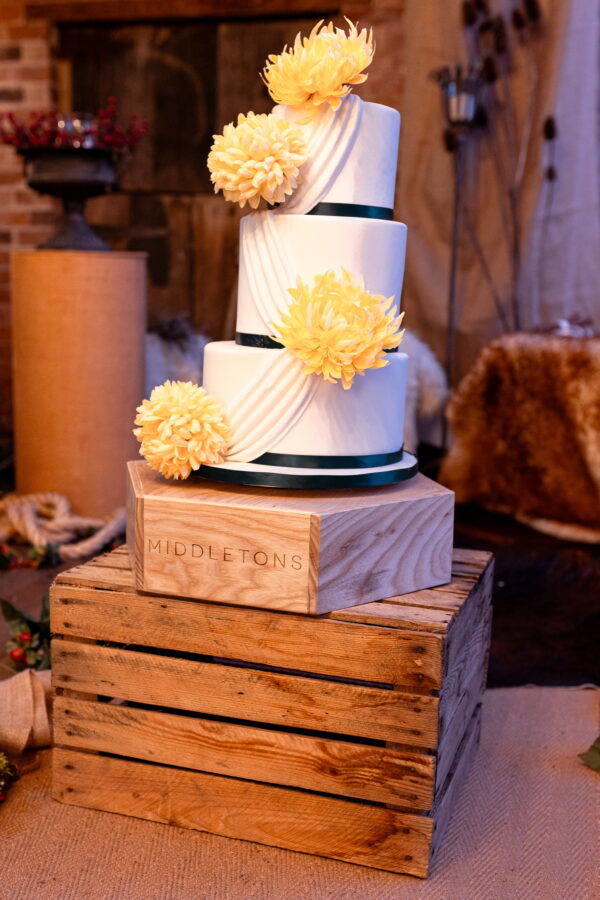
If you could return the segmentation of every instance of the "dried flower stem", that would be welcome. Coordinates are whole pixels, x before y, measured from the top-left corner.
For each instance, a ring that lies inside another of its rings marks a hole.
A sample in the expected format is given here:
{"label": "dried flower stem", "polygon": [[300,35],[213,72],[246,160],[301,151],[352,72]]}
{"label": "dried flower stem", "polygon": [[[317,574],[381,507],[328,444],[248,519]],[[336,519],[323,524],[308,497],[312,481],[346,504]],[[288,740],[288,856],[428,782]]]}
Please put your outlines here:
{"label": "dried flower stem", "polygon": [[486,282],[494,303],[498,317],[504,331],[509,331],[510,327],[509,323],[500,294],[496,286],[483,249],[479,240],[473,219],[472,212],[467,203],[465,203],[464,210],[464,218],[465,228],[470,241],[483,273]]}

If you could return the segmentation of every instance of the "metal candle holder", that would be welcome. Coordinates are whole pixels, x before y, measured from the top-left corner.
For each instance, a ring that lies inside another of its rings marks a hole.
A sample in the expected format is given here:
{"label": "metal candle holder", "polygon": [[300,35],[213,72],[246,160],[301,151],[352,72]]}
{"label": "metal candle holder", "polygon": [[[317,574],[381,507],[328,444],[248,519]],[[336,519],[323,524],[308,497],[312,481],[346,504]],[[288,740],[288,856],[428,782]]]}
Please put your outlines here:
{"label": "metal candle holder", "polygon": [[448,292],[448,310],[445,365],[448,382],[452,383],[455,326],[456,322],[456,287],[458,256],[458,243],[460,230],[462,199],[461,193],[463,158],[463,146],[468,133],[477,125],[478,97],[481,80],[479,73],[471,68],[465,75],[461,66],[457,65],[453,70],[446,66],[434,72],[431,76],[440,84],[444,115],[447,123],[446,146],[453,154],[454,191],[452,225],[450,269]]}

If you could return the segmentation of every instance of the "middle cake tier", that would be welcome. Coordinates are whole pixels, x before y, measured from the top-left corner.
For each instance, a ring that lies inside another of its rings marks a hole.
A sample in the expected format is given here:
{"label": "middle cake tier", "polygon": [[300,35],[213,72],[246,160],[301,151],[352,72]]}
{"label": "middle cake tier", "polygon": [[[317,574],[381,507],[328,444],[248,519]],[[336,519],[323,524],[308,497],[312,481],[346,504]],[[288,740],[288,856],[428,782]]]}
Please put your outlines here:
{"label": "middle cake tier", "polygon": [[[344,390],[342,385],[311,376],[316,388],[295,415],[288,415],[296,402],[298,393],[295,382],[288,383],[280,365],[288,351],[241,346],[233,342],[212,342],[204,350],[204,386],[207,392],[222,403],[227,417],[241,419],[254,434],[247,434],[245,461],[254,461],[265,453],[286,456],[343,458],[356,456],[401,455],[408,360],[407,354],[397,352],[387,353],[388,365],[356,376],[351,389]],[[377,466],[386,465],[394,459],[362,460],[362,465]],[[270,461],[280,465],[306,465],[306,462],[289,460]],[[271,416],[272,411],[282,409],[282,415]],[[265,443],[265,432],[270,429],[271,438]],[[314,463],[327,468],[327,460]],[[240,405],[249,406],[247,417]],[[350,469],[354,463],[349,459],[345,464]],[[270,426],[269,418],[276,418]]]}
{"label": "middle cake tier", "polygon": [[296,286],[299,277],[305,282],[311,282],[316,276],[331,270],[338,272],[343,268],[356,278],[362,278],[366,289],[372,293],[393,296],[399,310],[404,270],[407,228],[404,224],[388,220],[346,216],[294,215],[263,212],[243,217],[240,228],[240,264],[236,331],[238,343],[257,346],[256,336],[273,335],[272,323],[277,323],[282,312],[288,309],[291,298],[287,289]]}

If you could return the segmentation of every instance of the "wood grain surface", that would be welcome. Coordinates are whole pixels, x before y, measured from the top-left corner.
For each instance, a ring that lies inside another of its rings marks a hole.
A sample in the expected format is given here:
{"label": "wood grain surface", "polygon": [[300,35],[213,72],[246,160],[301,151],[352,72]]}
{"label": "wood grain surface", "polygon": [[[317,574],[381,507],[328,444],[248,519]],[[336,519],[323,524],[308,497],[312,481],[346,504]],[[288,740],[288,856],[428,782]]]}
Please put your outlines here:
{"label": "wood grain surface", "polygon": [[423,748],[435,747],[438,739],[438,699],[434,696],[390,690],[212,663],[55,639],[52,644],[54,686],[83,693],[100,694],[125,700],[204,713],[397,742]]}
{"label": "wood grain surface", "polygon": [[335,611],[320,617],[146,594],[135,590],[128,551],[122,548],[58,575],[51,592],[57,756],[53,794],[65,802],[152,819],[410,874],[427,875],[433,831],[437,848],[476,747],[489,640],[492,565],[489,554],[455,550],[452,577],[447,585]]}
{"label": "wood grain surface", "polygon": [[281,784],[372,801],[392,803],[406,809],[428,811],[432,807],[435,761],[431,754],[394,750],[384,747],[338,740],[252,726],[103,703],[88,702],[60,697],[55,701],[53,718],[55,742],[66,747],[110,753],[118,746],[120,755],[149,761],[269,783]]}
{"label": "wood grain surface", "polygon": [[75,638],[90,637],[100,641],[138,645],[250,661],[261,664],[385,684],[436,690],[442,686],[443,637],[440,633],[413,629],[404,631],[394,627],[360,627],[361,623],[288,614],[275,616],[271,612],[174,598],[164,598],[127,591],[105,591],[99,595],[98,589],[56,584],[51,593],[53,632]]}
{"label": "wood grain surface", "polygon": [[450,821],[458,795],[461,790],[478,748],[481,730],[481,708],[479,704],[475,710],[466,730],[445,780],[442,790],[437,794],[433,812],[434,826],[431,848],[430,866],[436,855],[439,850],[447,827]]}
{"label": "wood grain surface", "polygon": [[313,15],[317,20],[323,12],[324,4],[318,0],[287,0],[285,7],[280,0],[216,0],[204,0],[201,4],[196,0],[27,0],[25,6],[27,18],[65,21],[142,20],[184,18],[214,18],[219,19],[265,17],[287,15]]}
{"label": "wood grain surface", "polygon": [[168,483],[142,461],[129,463],[128,541],[135,564],[136,585],[140,590],[264,608],[318,614],[449,582],[451,573],[453,520],[453,493],[420,475],[404,483],[381,488],[318,492],[278,491],[218,485],[196,478],[181,484]]}
{"label": "wood grain surface", "polygon": [[430,843],[433,825],[431,818],[305,792],[181,769],[100,756],[63,749],[55,749],[53,791],[56,799],[81,806],[115,812],[179,826],[343,860],[371,867],[423,876],[427,873]]}

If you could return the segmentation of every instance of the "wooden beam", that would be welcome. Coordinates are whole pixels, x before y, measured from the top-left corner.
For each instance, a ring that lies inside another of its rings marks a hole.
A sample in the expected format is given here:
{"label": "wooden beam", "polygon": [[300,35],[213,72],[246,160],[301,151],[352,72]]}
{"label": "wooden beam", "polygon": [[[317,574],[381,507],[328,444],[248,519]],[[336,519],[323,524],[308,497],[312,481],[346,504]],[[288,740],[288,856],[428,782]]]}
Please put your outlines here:
{"label": "wooden beam", "polygon": [[96,21],[121,21],[173,19],[185,18],[192,19],[231,19],[303,16],[312,15],[315,19],[336,15],[340,5],[323,0],[255,0],[28,0],[25,6],[26,18],[31,19],[48,19],[55,22]]}

